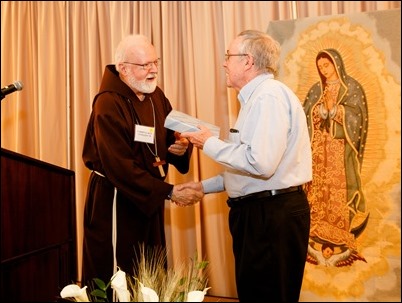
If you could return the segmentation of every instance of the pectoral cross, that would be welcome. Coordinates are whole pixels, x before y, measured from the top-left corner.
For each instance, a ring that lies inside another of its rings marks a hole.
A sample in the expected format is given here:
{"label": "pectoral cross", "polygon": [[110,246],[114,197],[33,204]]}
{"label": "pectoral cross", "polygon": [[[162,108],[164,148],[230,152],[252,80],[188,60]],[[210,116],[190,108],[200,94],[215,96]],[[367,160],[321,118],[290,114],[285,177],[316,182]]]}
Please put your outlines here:
{"label": "pectoral cross", "polygon": [[156,163],[155,161],[153,164],[154,167],[158,167],[158,168],[160,172],[161,177],[165,177],[165,175],[162,165],[166,163],[166,161],[164,160],[160,160],[159,156],[155,156]]}

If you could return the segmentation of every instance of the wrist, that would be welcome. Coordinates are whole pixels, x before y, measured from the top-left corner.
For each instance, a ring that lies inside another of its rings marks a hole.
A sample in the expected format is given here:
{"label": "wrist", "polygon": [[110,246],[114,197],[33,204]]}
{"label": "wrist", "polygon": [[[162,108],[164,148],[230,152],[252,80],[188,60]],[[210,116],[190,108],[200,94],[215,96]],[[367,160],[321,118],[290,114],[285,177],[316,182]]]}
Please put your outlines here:
{"label": "wrist", "polygon": [[167,196],[167,200],[171,200],[172,199],[173,191],[173,187],[172,189],[168,195]]}

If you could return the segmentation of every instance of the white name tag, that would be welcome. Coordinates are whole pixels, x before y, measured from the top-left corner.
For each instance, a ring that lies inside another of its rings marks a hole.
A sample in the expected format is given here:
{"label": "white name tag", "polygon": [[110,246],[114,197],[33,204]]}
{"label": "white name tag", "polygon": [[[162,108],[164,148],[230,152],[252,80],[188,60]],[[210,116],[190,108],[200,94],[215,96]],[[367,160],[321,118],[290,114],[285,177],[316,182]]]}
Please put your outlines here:
{"label": "white name tag", "polygon": [[149,143],[150,143],[154,144],[155,128],[153,127],[151,127],[139,125],[136,124],[135,129],[135,134],[134,141]]}

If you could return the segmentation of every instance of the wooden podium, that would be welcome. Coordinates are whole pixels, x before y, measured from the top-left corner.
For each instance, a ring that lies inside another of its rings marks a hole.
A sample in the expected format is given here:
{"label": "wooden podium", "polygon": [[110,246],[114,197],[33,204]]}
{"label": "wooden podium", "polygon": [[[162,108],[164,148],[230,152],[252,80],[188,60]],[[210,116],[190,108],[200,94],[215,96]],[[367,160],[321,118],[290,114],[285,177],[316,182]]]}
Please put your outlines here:
{"label": "wooden podium", "polygon": [[62,287],[77,281],[76,220],[75,191],[75,172],[34,159],[2,148],[1,155],[1,300],[9,302],[44,302],[57,301]]}

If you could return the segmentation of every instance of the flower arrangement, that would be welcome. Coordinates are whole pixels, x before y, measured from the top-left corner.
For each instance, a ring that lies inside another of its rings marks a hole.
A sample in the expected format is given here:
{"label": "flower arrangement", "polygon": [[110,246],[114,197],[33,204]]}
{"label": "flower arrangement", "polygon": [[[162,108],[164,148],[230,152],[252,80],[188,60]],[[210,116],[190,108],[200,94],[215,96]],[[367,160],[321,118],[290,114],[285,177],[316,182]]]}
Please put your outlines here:
{"label": "flower arrangement", "polygon": [[97,288],[90,290],[86,286],[82,288],[75,284],[71,284],[64,287],[59,295],[65,300],[80,302],[108,302],[106,293],[110,286],[113,290],[113,301],[128,302],[202,302],[206,293],[210,287],[207,287],[207,280],[205,270],[208,265],[208,261],[198,261],[197,254],[189,262],[185,262],[176,267],[176,269],[166,269],[164,265],[166,262],[166,255],[165,250],[161,249],[149,250],[146,253],[142,247],[140,258],[138,262],[137,273],[137,277],[130,277],[123,271],[119,269],[111,278],[107,284],[103,281],[99,279],[94,279]]}

